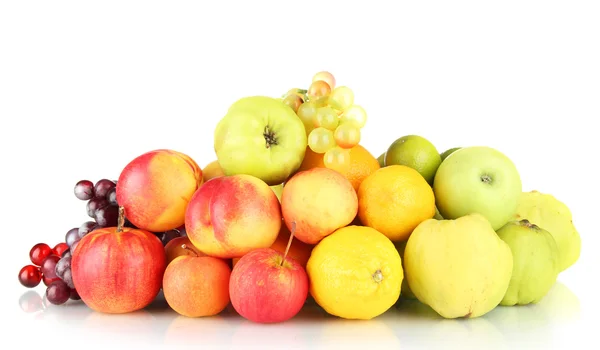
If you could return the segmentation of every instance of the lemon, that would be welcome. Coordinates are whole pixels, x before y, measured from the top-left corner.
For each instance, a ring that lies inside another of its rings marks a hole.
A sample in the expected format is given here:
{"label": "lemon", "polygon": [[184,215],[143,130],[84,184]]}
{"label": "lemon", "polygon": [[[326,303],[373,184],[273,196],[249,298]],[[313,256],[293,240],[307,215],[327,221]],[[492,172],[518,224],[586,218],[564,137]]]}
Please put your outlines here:
{"label": "lemon", "polygon": [[346,226],[335,231],[320,241],[313,249],[306,268],[310,282],[310,292],[315,301],[329,314],[346,319],[356,319],[369,320],[382,314],[395,304],[399,297],[404,276],[401,259],[398,251],[390,240],[384,235],[373,228],[362,226]]}
{"label": "lemon", "polygon": [[442,161],[440,154],[434,145],[428,140],[421,136],[415,135],[408,135],[400,138],[393,142],[389,147],[385,155],[385,165],[404,165],[412,168],[418,171],[431,186],[436,172]]}

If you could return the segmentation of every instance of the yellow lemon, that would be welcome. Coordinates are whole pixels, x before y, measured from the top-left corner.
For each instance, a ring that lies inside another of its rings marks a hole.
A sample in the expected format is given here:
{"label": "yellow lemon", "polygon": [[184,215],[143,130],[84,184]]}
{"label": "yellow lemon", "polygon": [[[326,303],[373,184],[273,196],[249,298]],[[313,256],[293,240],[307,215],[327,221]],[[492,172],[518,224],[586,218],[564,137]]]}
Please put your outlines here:
{"label": "yellow lemon", "polygon": [[362,226],[347,226],[337,230],[323,239],[314,247],[307,264],[307,271],[310,282],[310,292],[315,301],[329,314],[347,319],[357,319],[368,320],[383,314],[398,300],[404,275],[400,255],[392,242],[384,235],[373,228]]}

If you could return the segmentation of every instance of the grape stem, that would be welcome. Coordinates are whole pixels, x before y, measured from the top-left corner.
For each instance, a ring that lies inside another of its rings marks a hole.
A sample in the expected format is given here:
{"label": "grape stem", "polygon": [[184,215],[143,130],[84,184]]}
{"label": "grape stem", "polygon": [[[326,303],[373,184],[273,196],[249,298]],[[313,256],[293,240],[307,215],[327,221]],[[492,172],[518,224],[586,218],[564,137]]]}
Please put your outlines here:
{"label": "grape stem", "polygon": [[124,223],[124,218],[125,220],[124,213],[124,208],[123,206],[119,206],[118,211],[118,215],[117,228],[116,232],[121,232],[123,231]]}
{"label": "grape stem", "polygon": [[290,235],[290,237],[287,244],[286,249],[284,253],[283,258],[281,262],[280,266],[283,266],[283,262],[284,263],[292,243],[294,236],[296,228],[296,223],[294,220],[291,225],[292,225]]}

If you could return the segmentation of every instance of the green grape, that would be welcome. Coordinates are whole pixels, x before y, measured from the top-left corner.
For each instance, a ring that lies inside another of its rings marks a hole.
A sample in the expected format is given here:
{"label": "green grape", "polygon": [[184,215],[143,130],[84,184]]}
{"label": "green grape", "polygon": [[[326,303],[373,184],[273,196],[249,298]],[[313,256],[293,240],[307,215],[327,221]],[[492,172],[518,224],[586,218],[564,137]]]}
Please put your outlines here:
{"label": "green grape", "polygon": [[331,93],[328,100],[330,106],[338,110],[342,111],[346,111],[349,107],[353,105],[354,101],[354,94],[352,90],[348,87],[344,86],[339,86],[334,88]]}
{"label": "green grape", "polygon": [[335,147],[335,142],[333,134],[331,130],[326,129],[322,127],[318,127],[312,130],[308,136],[308,144],[311,150],[316,153],[322,154],[334,147]]}
{"label": "green grape", "polygon": [[346,124],[341,124],[335,129],[334,134],[334,140],[338,146],[345,149],[349,149],[359,144],[361,137],[361,133],[360,129],[356,124],[352,123],[344,123]]}
{"label": "green grape", "polygon": [[350,165],[350,153],[348,149],[344,149],[339,147],[334,147],[326,151],[323,158],[324,164],[327,168],[337,171],[341,173],[345,173],[348,169]]}
{"label": "green grape", "polygon": [[307,135],[314,128],[314,121],[316,117],[317,111],[317,106],[312,102],[307,102],[300,105],[298,109],[297,114],[303,123],[305,127]]}
{"label": "green grape", "polygon": [[303,103],[302,99],[299,95],[295,94],[289,94],[283,99],[283,103],[290,107],[296,114],[298,110],[298,109]]}
{"label": "green grape", "polygon": [[360,128],[363,128],[365,125],[367,120],[367,116],[366,112],[363,107],[358,105],[354,104],[348,108],[340,117],[340,124],[348,123],[351,122],[355,124]]}
{"label": "green grape", "polygon": [[325,106],[323,107],[319,107],[317,110],[314,121],[314,125],[317,127],[322,127],[331,130],[335,130],[339,123],[339,118],[337,113],[334,109],[329,106]]}
{"label": "green grape", "polygon": [[315,74],[312,79],[312,82],[319,81],[323,81],[329,85],[330,89],[330,90],[336,87],[335,86],[336,82],[335,78],[330,72],[326,71],[322,71]]}

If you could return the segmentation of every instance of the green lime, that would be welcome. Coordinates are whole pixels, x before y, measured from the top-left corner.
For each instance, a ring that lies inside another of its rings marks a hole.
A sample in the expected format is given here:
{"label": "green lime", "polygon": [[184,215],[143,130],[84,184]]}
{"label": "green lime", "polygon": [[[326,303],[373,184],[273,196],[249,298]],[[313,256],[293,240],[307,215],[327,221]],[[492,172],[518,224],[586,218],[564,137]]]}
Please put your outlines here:
{"label": "green lime", "polygon": [[443,161],[451,154],[457,150],[461,149],[461,147],[456,147],[447,150],[440,154],[442,162]]}
{"label": "green lime", "polygon": [[385,152],[381,154],[377,159],[381,168],[385,167]]}
{"label": "green lime", "polygon": [[392,165],[403,165],[408,166],[418,171],[431,186],[437,169],[441,163],[441,157],[435,146],[428,140],[423,137],[415,135],[408,135],[400,138],[392,143],[385,154],[385,163],[387,166]]}

